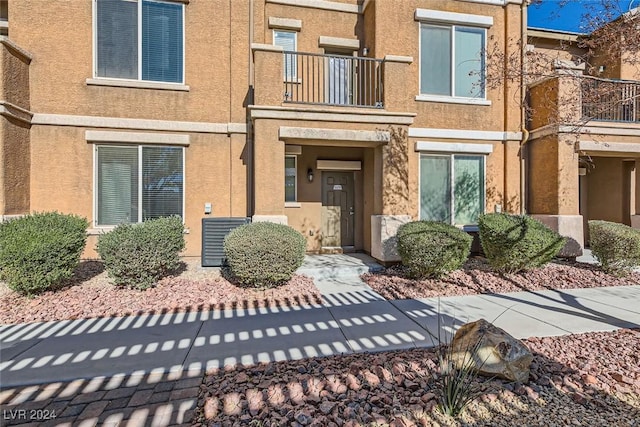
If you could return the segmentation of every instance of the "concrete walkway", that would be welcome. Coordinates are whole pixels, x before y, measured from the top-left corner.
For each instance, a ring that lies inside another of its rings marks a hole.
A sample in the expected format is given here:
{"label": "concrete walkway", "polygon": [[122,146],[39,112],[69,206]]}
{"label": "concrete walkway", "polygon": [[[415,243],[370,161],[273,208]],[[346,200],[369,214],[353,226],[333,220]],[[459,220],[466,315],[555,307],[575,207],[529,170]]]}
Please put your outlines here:
{"label": "concrete walkway", "polygon": [[[247,364],[368,351],[407,349],[432,346],[440,323],[449,336],[456,326],[484,317],[518,338],[533,336],[551,336],[592,331],[606,331],[624,327],[640,327],[640,286],[554,291],[524,292],[506,294],[386,301],[359,279],[360,273],[379,268],[368,256],[342,256],[309,257],[299,272],[313,277],[323,296],[323,304],[311,306],[183,313],[115,318],[92,319],[0,326],[0,405],[11,410],[67,402],[62,409],[73,424],[82,419],[91,419],[102,424],[112,415],[121,415],[120,419],[131,420],[139,408],[150,418],[150,405],[171,405],[158,419],[157,426],[189,422],[189,413],[195,406],[199,380],[206,369],[222,367],[239,363]],[[67,392],[69,399],[61,401],[59,395],[70,380],[77,385],[74,391]],[[44,391],[40,384],[60,384],[57,390],[39,399]],[[133,392],[127,396],[114,398],[115,391],[123,388]],[[117,398],[124,408],[113,408],[111,404]]]}

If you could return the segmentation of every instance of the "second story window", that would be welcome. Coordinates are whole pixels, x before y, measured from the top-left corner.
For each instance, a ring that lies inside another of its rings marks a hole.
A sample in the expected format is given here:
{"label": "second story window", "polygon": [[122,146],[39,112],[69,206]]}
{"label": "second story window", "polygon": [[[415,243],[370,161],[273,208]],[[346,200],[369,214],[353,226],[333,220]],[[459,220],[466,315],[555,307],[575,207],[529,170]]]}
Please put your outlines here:
{"label": "second story window", "polygon": [[147,0],[95,0],[95,77],[115,78],[176,83],[184,83],[184,30],[183,25],[184,5],[179,3]]}
{"label": "second story window", "polygon": [[274,30],[273,35],[273,39],[274,45],[282,47],[285,52],[284,59],[284,80],[288,82],[295,81],[297,78],[297,72],[296,55],[286,52],[295,52],[297,48],[297,33],[290,31]]}
{"label": "second story window", "polygon": [[421,24],[420,65],[421,69],[420,82],[420,94],[468,98],[485,98],[485,47],[486,29],[455,25]]}

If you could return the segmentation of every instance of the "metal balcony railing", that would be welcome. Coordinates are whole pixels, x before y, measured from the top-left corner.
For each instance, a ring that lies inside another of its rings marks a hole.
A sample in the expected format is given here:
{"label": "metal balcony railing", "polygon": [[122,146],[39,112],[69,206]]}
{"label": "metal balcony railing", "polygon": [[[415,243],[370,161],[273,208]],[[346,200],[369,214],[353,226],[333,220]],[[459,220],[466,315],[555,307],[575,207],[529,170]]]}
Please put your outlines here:
{"label": "metal balcony railing", "polygon": [[582,109],[582,115],[584,119],[602,121],[631,122],[635,123],[640,122],[640,82],[588,79],[584,79],[581,83]]}
{"label": "metal balcony railing", "polygon": [[284,91],[283,102],[290,103],[378,108],[383,108],[382,60],[358,57],[335,55],[327,55],[290,51],[284,51]]}

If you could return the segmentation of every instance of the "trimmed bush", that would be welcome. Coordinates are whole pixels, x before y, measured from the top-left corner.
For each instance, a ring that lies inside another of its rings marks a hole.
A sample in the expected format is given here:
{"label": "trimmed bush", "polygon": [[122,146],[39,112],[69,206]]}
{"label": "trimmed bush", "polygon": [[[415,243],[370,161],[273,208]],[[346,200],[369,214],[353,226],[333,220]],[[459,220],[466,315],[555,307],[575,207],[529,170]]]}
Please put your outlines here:
{"label": "trimmed bush", "polygon": [[253,287],[266,288],[272,287],[287,281],[292,277],[293,273],[303,262],[307,242],[301,234],[289,226],[267,222],[257,222],[235,228],[226,237],[224,243],[224,249],[231,272],[242,284]]}
{"label": "trimmed bush", "polygon": [[472,242],[472,237],[465,232],[451,225],[439,222],[425,221],[416,221],[401,225],[397,233],[397,244],[398,252],[402,260],[402,264],[408,267],[410,275],[416,278],[439,278],[461,267],[469,256]]}
{"label": "trimmed bush", "polygon": [[555,257],[565,244],[565,238],[538,221],[528,216],[514,215],[503,213],[492,213],[479,216],[479,234],[484,253],[489,263],[494,270],[503,273],[514,273],[543,266],[549,262]]}
{"label": "trimmed bush", "polygon": [[88,224],[86,219],[73,215],[62,214],[55,212],[37,213],[12,220],[0,224],[0,276],[12,290],[29,296],[53,289],[72,276],[74,269],[78,266],[82,252],[85,246],[87,236],[86,231]]}
{"label": "trimmed bush", "polygon": [[143,290],[152,286],[169,272],[176,269],[180,264],[179,254],[184,248],[185,244],[184,235],[184,227],[181,217],[174,216],[150,220],[139,224],[120,224],[113,230],[100,236],[96,249],[103,261],[108,274],[118,286],[126,286],[131,288]]}
{"label": "trimmed bush", "polygon": [[588,221],[590,237],[590,245],[592,253],[596,259],[600,262],[602,270],[613,275],[622,276],[628,274],[636,267],[640,267],[640,230],[635,229],[623,224],[597,220]]}

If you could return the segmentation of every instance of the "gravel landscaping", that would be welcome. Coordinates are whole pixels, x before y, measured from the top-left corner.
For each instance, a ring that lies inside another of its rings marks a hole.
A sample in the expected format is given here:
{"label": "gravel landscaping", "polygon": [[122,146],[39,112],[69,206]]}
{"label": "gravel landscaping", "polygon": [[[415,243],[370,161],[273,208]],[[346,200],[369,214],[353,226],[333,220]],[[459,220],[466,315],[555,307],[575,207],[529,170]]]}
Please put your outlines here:
{"label": "gravel landscaping", "polygon": [[491,271],[486,261],[480,257],[469,258],[462,268],[439,280],[433,279],[415,280],[408,277],[405,267],[393,266],[381,272],[362,275],[363,280],[377,292],[387,299],[405,299],[492,293],[500,293],[554,289],[588,288],[633,285],[640,285],[640,273],[636,272],[621,278],[606,274],[596,265],[558,260],[538,269],[520,273],[502,275]]}
{"label": "gravel landscaping", "polygon": [[7,288],[5,284],[0,281],[0,324],[8,324],[56,320],[158,313],[273,306],[288,306],[320,303],[320,294],[310,278],[303,276],[295,276],[286,284],[277,288],[266,290],[258,290],[236,286],[221,276],[219,268],[201,268],[199,259],[186,259],[181,271],[163,279],[155,286],[143,291],[115,287],[107,275],[100,261],[83,261],[76,271],[74,276],[65,287],[54,292],[50,291],[33,298],[23,297]]}
{"label": "gravel landscaping", "polygon": [[623,329],[613,332],[592,333],[548,338],[531,338],[524,341],[534,353],[530,381],[526,385],[509,383],[499,380],[482,380],[484,394],[470,404],[458,421],[437,412],[437,381],[439,375],[435,350],[417,350],[329,357],[216,370],[208,373],[201,387],[198,407],[193,425],[220,426],[244,425],[261,426],[430,426],[434,425],[515,426],[640,426],[640,330]]}

